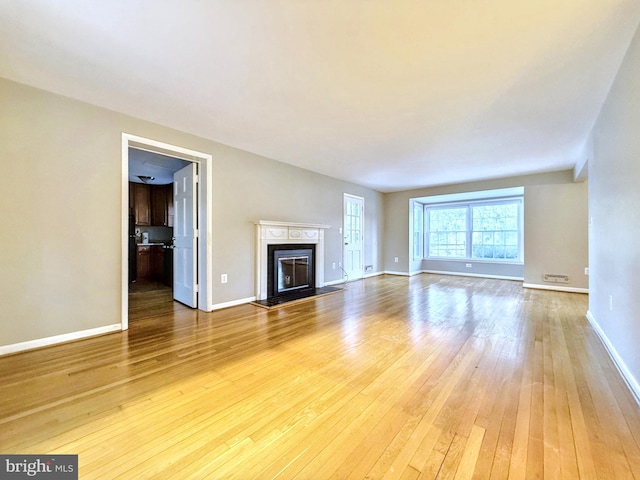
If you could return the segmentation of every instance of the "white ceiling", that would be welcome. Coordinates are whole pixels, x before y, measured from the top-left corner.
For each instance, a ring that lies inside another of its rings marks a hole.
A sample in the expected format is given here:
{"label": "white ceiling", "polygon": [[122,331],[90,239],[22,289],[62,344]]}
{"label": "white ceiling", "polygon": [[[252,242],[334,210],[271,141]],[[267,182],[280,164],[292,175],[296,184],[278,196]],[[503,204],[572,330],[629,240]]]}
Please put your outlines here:
{"label": "white ceiling", "polygon": [[639,0],[215,0],[0,0],[0,76],[181,130],[314,171],[384,191],[389,191],[570,168],[583,159],[587,138],[640,19]]}
{"label": "white ceiling", "polygon": [[[153,185],[166,185],[173,182],[173,174],[189,164],[188,161],[173,157],[149,151],[136,148],[129,148],[128,153],[128,165],[129,181],[136,183],[145,183]],[[140,179],[141,176],[150,178]]]}

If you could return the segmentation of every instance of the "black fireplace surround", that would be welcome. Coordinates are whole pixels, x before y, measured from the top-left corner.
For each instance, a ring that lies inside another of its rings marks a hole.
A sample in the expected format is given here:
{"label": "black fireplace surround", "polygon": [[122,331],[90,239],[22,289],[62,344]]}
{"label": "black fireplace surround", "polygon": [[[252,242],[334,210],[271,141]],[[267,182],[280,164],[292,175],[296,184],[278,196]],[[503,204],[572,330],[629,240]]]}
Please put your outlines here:
{"label": "black fireplace surround", "polygon": [[270,298],[304,294],[305,292],[315,290],[315,244],[275,244],[267,246],[268,259],[267,264],[267,297]]}

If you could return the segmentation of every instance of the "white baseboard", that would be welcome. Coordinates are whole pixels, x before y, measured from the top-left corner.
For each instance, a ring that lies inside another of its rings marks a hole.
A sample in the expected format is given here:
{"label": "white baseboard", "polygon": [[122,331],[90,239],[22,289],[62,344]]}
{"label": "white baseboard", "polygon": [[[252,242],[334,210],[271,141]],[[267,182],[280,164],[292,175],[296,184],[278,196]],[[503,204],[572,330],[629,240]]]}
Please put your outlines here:
{"label": "white baseboard", "polygon": [[441,271],[431,270],[423,270],[419,273],[437,274],[444,275],[463,276],[468,277],[485,278],[494,279],[507,280],[522,281],[523,279],[522,277],[518,277],[498,275],[482,274],[478,274],[462,272]]}
{"label": "white baseboard", "polygon": [[552,285],[543,285],[539,284],[523,283],[523,288],[539,289],[544,290],[559,291],[563,292],[576,293],[581,293],[588,294],[589,292],[588,288],[567,287]]}
{"label": "white baseboard", "polygon": [[324,283],[325,286],[331,286],[341,284],[343,284],[349,281],[355,281],[359,280],[373,277],[382,275],[386,272],[376,272],[372,273],[368,273],[364,274],[361,278],[353,279],[339,279],[327,282]]}
{"label": "white baseboard", "polygon": [[227,308],[244,304],[250,303],[256,301],[256,297],[255,296],[249,297],[241,299],[211,305],[211,311]]}
{"label": "white baseboard", "polygon": [[385,273],[380,271],[379,272],[367,273],[364,274],[363,278],[369,278],[382,275]]}
{"label": "white baseboard", "polygon": [[411,275],[407,272],[391,271],[384,271],[383,273],[388,275],[405,276],[409,276]]}
{"label": "white baseboard", "polygon": [[[365,273],[361,278],[349,280],[347,278],[347,281],[352,281],[357,280],[383,275],[385,272],[375,272],[371,273]],[[324,283],[325,286],[331,286],[345,283],[346,279],[336,279],[338,280],[334,280],[327,282]]]}
{"label": "white baseboard", "polygon": [[617,352],[617,351],[590,311],[587,311],[586,317],[600,339],[612,360],[623,378],[639,406],[640,404],[640,385],[628,368],[623,360]]}
{"label": "white baseboard", "polygon": [[122,330],[120,323],[101,327],[43,338],[4,346],[0,346],[0,356],[5,355],[12,354],[20,352],[73,341],[120,331]]}

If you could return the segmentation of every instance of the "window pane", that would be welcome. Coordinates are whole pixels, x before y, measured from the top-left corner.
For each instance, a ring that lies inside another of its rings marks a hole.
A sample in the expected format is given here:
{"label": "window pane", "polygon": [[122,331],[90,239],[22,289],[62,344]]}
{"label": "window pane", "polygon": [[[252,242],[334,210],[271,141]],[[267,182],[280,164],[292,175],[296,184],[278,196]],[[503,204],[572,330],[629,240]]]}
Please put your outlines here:
{"label": "window pane", "polygon": [[515,246],[507,246],[505,250],[505,254],[507,259],[517,259],[518,257],[518,248]]}
{"label": "window pane", "polygon": [[[472,254],[473,258],[506,260],[505,259],[517,260],[519,256],[519,203],[513,202],[484,205],[472,206],[472,235],[473,243]],[[483,247],[477,249],[475,245]]]}
{"label": "window pane", "polygon": [[520,261],[521,243],[522,234],[520,230],[521,208],[521,200],[509,200],[479,203],[467,203],[444,207],[432,206],[426,208],[425,212],[426,216],[424,224],[428,230],[424,236],[427,242],[426,255],[431,257],[463,258],[505,261]]}
{"label": "window pane", "polygon": [[429,215],[430,231],[466,231],[466,222],[467,208],[446,208],[444,209],[433,209],[429,210]]}
{"label": "window pane", "polygon": [[468,208],[430,208],[428,211],[429,227],[430,231],[428,256],[462,258],[466,257],[466,235],[467,213]]}

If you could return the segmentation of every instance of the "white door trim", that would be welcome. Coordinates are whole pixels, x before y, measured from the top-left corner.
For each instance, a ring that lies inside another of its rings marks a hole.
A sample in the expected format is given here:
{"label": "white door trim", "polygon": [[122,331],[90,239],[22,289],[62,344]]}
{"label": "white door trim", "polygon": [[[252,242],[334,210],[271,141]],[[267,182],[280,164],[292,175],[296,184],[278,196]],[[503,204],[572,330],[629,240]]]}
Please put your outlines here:
{"label": "white door trim", "polygon": [[129,179],[129,147],[141,148],[163,154],[173,156],[199,164],[200,187],[198,191],[198,222],[200,234],[198,238],[198,282],[199,286],[198,303],[198,309],[205,311],[213,311],[211,289],[213,284],[212,267],[211,263],[212,255],[212,226],[209,220],[209,214],[212,210],[212,155],[157,141],[129,134],[122,132],[121,220],[122,255],[121,272],[121,326],[122,330],[128,329],[128,251]]}

